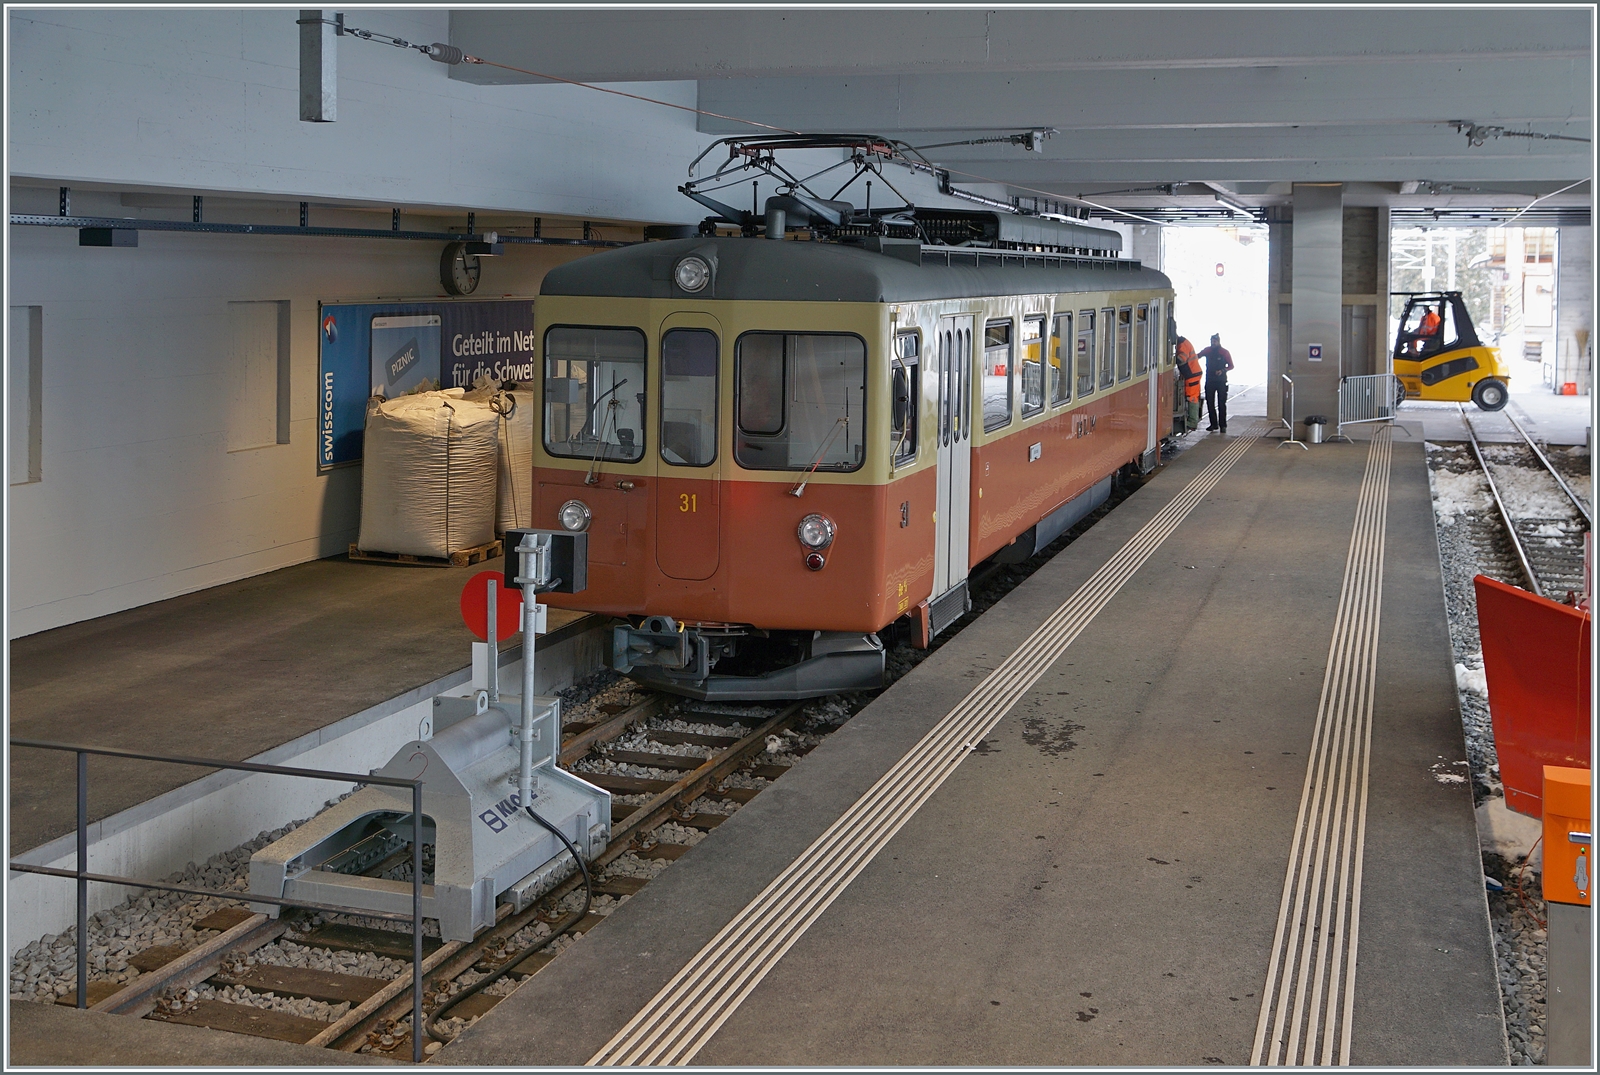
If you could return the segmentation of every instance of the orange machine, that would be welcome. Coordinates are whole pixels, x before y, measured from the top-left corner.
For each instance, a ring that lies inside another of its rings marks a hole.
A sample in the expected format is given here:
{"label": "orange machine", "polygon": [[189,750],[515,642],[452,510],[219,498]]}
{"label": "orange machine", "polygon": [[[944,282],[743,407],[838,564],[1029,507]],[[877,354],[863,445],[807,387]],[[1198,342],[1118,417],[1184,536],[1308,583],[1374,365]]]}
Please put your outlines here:
{"label": "orange machine", "polygon": [[1591,846],[1591,774],[1589,769],[1547,765],[1543,769],[1543,896],[1546,901],[1587,907],[1591,906],[1594,867]]}
{"label": "orange machine", "polygon": [[1541,817],[1545,766],[1588,767],[1591,747],[1590,614],[1478,574],[1474,579],[1486,680],[1502,783],[1508,808],[1533,817]]}

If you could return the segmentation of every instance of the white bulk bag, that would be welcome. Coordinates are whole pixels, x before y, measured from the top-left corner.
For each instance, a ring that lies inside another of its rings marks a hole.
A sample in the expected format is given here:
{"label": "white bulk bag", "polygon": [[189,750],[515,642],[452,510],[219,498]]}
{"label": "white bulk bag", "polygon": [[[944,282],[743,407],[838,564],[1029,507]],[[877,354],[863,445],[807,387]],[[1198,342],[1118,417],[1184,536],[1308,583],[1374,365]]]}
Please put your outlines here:
{"label": "white bulk bag", "polygon": [[538,404],[531,388],[526,386],[504,389],[489,381],[467,392],[465,398],[485,402],[500,414],[496,531],[501,533],[514,528],[532,527],[532,454]]}
{"label": "white bulk bag", "polygon": [[365,433],[359,548],[363,551],[438,557],[493,541],[499,417],[485,402],[465,399],[461,388],[369,401]]}

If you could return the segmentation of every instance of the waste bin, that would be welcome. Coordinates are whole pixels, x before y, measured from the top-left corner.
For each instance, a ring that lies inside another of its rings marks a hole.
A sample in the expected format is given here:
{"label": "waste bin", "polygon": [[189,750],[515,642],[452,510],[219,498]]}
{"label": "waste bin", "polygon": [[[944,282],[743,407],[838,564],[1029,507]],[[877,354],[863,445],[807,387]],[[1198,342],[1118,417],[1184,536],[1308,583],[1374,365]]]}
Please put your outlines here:
{"label": "waste bin", "polygon": [[1312,444],[1319,444],[1323,442],[1327,420],[1326,416],[1312,415],[1304,419],[1307,430],[1307,441]]}

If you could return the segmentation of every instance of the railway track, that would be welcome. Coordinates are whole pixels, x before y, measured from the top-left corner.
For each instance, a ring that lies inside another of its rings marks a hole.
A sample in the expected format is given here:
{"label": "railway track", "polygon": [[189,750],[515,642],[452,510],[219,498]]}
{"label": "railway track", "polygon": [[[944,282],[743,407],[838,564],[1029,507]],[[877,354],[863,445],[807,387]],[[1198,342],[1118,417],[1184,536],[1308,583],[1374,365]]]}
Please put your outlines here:
{"label": "railway track", "polygon": [[[605,851],[589,863],[595,906],[583,899],[584,879],[576,870],[519,914],[500,904],[496,923],[469,942],[424,941],[425,1013],[497,971],[505,984],[498,993],[488,989],[454,1004],[442,1026],[447,1037],[490,1008],[516,984],[555,959],[557,947],[603,922],[610,909],[645,886],[653,872],[675,860],[789,767],[759,757],[799,758],[821,738],[798,730],[806,705],[724,706],[684,702],[635,690],[636,701],[603,705],[594,720],[565,727],[561,765],[613,793],[613,835]],[[274,921],[241,907],[224,907],[193,924],[218,934],[191,950],[159,945],[134,954],[127,962],[144,972],[115,993],[108,982],[90,982],[92,1009],[407,1061],[412,1057],[411,930],[376,928],[358,916],[291,912]],[[408,879],[411,851],[408,845],[363,873]],[[285,952],[307,966],[257,959]],[[352,966],[367,973],[326,969],[329,964]]]}
{"label": "railway track", "polygon": [[[600,705],[590,719],[565,725],[560,765],[613,794],[612,837],[605,851],[590,862],[594,907],[588,907],[577,870],[520,913],[501,903],[495,924],[467,943],[424,939],[424,1019],[451,1037],[551,960],[722,822],[821,740],[836,721],[807,724],[806,709],[818,702],[733,706],[688,702],[618,683],[631,700]],[[195,931],[217,931],[187,947],[157,944],[127,959],[143,973],[127,984],[91,980],[89,1002],[97,1010],[406,1061],[413,1058],[411,928],[352,916],[291,911],[274,920],[237,905],[223,907],[191,924]],[[972,579],[974,609],[937,641],[945,642],[1120,503],[1134,486],[1117,486],[1108,502],[1027,563],[982,569]],[[412,855],[409,842],[362,873],[409,881]],[[933,652],[897,649],[889,660],[891,681]],[[432,1012],[496,974],[500,981],[454,1004],[436,1022]],[[424,845],[424,871],[431,865],[432,845]]]}
{"label": "railway track", "polygon": [[1520,436],[1521,444],[1481,444],[1470,415],[1461,407],[1472,453],[1483,473],[1521,571],[1533,592],[1557,601],[1572,601],[1584,588],[1584,534],[1593,527],[1590,509],[1512,414],[1505,415]]}

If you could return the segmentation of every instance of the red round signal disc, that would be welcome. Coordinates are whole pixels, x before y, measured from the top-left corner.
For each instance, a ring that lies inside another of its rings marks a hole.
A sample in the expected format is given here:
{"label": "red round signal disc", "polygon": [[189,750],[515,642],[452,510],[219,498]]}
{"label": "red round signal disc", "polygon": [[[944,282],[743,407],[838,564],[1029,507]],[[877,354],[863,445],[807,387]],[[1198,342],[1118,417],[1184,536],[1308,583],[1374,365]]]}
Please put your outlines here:
{"label": "red round signal disc", "polygon": [[488,635],[488,584],[493,579],[497,590],[497,641],[503,641],[520,630],[522,599],[521,591],[507,589],[503,572],[485,571],[472,576],[464,586],[460,600],[460,610],[466,626],[480,640],[487,641]]}

